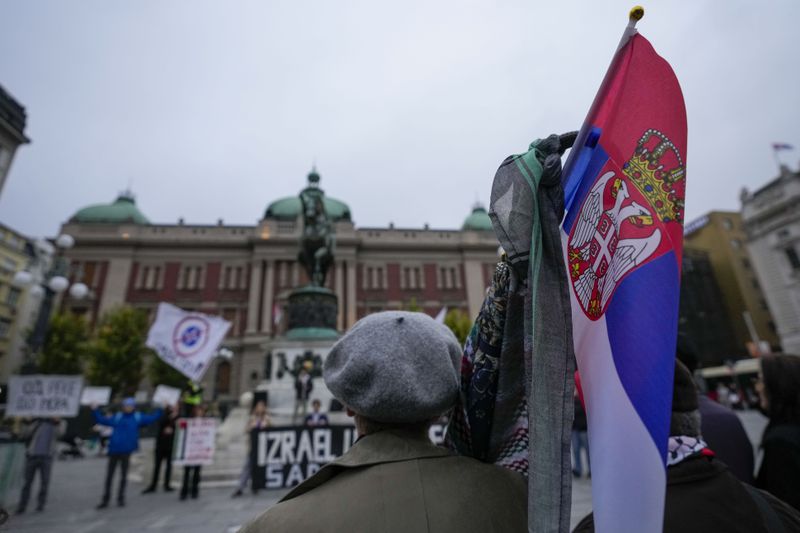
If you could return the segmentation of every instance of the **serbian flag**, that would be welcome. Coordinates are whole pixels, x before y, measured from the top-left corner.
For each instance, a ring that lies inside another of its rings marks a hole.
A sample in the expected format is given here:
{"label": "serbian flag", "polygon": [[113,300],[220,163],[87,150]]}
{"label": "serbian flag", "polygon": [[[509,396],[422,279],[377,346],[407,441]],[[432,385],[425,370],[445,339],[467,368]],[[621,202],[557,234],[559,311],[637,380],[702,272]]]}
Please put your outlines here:
{"label": "serbian flag", "polygon": [[636,32],[633,19],[626,31],[564,168],[565,216],[562,225],[563,250],[569,277],[575,350],[588,418],[595,528],[600,533],[662,532],[666,481],[666,464],[678,316],[684,204],[687,128],[685,108],[680,86],[670,65],[656,53],[649,41]]}

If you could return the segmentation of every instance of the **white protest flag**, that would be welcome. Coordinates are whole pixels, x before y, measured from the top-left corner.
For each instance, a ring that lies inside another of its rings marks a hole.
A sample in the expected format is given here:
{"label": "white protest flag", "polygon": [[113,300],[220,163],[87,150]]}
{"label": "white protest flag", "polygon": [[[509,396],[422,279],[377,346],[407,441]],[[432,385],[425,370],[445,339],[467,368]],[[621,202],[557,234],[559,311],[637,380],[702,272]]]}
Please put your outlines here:
{"label": "white protest flag", "polygon": [[437,315],[436,314],[435,320],[437,323],[444,324],[444,323],[447,313],[448,308],[446,306],[441,309]]}
{"label": "white protest flag", "polygon": [[220,344],[229,330],[231,323],[219,317],[193,312],[187,312],[175,306],[161,302],[158,308],[156,319],[149,331],[146,345],[156,351],[161,359],[194,381],[199,381],[207,369]]}

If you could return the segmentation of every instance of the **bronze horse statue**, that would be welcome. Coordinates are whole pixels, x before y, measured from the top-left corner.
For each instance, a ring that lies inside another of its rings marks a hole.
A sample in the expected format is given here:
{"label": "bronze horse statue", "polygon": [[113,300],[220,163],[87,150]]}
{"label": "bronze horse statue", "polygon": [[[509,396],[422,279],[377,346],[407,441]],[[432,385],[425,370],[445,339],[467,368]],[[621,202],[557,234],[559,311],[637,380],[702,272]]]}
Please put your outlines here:
{"label": "bronze horse statue", "polygon": [[316,183],[312,183],[300,193],[303,219],[303,229],[300,241],[300,249],[298,260],[305,270],[312,286],[324,287],[327,272],[333,261],[334,240],[331,222],[326,213],[323,200],[324,194],[322,190],[317,187]]}

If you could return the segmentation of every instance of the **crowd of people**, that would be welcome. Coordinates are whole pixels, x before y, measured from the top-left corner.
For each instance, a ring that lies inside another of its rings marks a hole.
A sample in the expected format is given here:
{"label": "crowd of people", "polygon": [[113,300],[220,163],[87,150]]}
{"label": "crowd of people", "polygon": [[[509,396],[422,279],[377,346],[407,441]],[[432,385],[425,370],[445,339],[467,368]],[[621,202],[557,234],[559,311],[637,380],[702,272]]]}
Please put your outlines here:
{"label": "crowd of people", "polygon": [[[244,528],[245,533],[306,530],[371,531],[389,519],[406,531],[451,531],[474,530],[521,531],[526,529],[527,496],[522,474],[432,445],[427,434],[432,422],[453,409],[458,397],[461,348],[449,330],[423,313],[379,312],[361,320],[335,344],[324,365],[323,380],[354,421],[359,438],[346,453],[297,486],[277,504]],[[763,355],[755,387],[759,408],[769,419],[758,449],[760,464],[756,470],[754,449],[737,414],[698,389],[695,379],[699,356],[686,338],[678,336],[670,431],[664,530],[668,532],[717,531],[800,531],[800,356]],[[147,414],[137,411],[134,398],[125,398],[118,413],[92,411],[96,424],[111,429],[107,447],[108,462],[99,509],[109,507],[117,469],[120,473],[115,502],[123,507],[131,454],[138,450],[140,428],[157,422],[152,477],[142,494],[156,493],[161,480],[164,492],[171,492],[173,442],[179,417],[204,417],[200,390],[186,391],[180,408],[168,407]],[[37,472],[41,480],[36,510],[44,510],[56,443],[64,431],[64,420],[42,418],[26,425],[27,453],[24,482],[17,513],[25,513]],[[576,477],[591,476],[587,416],[579,393],[574,396],[573,473]],[[265,400],[255,402],[244,429],[247,435],[273,425]],[[184,466],[180,499],[198,498],[202,472],[201,466]],[[295,411],[309,428],[328,425],[320,400],[313,399],[310,412],[300,405]],[[254,473],[248,450],[233,497],[242,496]],[[298,404],[309,401],[311,379],[299,375]],[[574,528],[579,533],[595,530],[591,513]],[[391,480],[392,490],[382,490],[386,480]]]}

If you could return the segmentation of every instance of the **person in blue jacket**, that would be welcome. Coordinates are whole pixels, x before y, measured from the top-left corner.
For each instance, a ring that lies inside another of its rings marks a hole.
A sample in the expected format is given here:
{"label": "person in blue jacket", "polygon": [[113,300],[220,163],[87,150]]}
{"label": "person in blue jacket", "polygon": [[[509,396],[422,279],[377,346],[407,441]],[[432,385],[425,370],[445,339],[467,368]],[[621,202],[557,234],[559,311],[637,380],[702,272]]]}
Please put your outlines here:
{"label": "person in blue jacket", "polygon": [[108,507],[113,479],[117,464],[121,466],[121,475],[117,502],[120,507],[125,506],[125,489],[130,456],[134,451],[138,450],[139,428],[150,424],[158,420],[162,413],[160,409],[149,415],[143,414],[135,410],[136,403],[134,398],[128,397],[123,400],[121,411],[112,416],[105,416],[97,409],[93,409],[93,416],[96,423],[113,428],[108,447],[108,464],[103,497],[96,509],[102,509]]}

